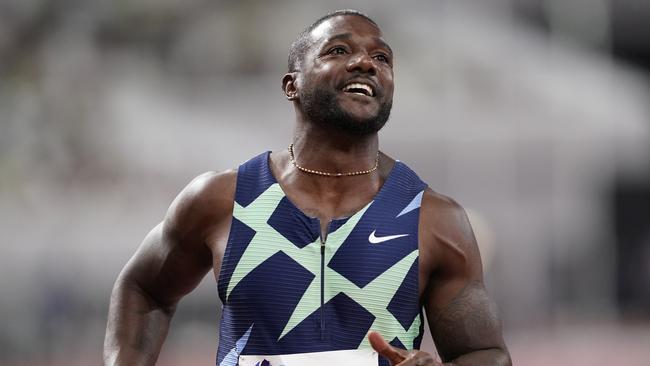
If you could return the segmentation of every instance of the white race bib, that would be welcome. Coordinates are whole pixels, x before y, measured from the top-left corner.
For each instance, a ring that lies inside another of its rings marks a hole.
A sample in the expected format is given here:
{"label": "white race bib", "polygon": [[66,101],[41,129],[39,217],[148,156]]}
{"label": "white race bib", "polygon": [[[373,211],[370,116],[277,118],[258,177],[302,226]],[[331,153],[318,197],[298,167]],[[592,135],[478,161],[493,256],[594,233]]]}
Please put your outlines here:
{"label": "white race bib", "polygon": [[320,366],[343,365],[368,366],[378,366],[378,353],[372,349],[358,349],[356,350],[348,350],[334,351],[279,355],[240,355],[238,365],[241,366]]}

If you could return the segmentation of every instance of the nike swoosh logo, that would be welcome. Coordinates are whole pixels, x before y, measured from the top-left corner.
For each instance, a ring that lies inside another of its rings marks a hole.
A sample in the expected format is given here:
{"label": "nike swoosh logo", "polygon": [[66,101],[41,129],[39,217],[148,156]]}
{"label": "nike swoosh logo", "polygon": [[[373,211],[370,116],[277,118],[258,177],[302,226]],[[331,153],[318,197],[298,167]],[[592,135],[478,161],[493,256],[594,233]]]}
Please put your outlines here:
{"label": "nike swoosh logo", "polygon": [[376,244],[391,240],[402,237],[408,236],[410,234],[404,234],[392,235],[380,237],[375,236],[375,234],[376,230],[375,230],[370,234],[368,239],[370,243]]}

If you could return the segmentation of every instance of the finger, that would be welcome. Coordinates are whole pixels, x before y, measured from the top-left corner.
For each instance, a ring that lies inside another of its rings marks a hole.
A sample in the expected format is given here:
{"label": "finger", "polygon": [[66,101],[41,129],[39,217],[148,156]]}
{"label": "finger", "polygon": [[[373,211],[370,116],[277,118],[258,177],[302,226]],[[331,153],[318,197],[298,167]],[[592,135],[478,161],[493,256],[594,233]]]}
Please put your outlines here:
{"label": "finger", "polygon": [[409,357],[402,362],[394,366],[442,366],[442,364],[436,361],[433,356],[428,353],[421,351],[412,351]]}
{"label": "finger", "polygon": [[377,332],[373,331],[368,333],[368,339],[373,349],[379,353],[379,354],[388,359],[391,365],[396,365],[405,360],[408,356],[408,352],[397,348],[393,347],[385,341],[383,337]]}

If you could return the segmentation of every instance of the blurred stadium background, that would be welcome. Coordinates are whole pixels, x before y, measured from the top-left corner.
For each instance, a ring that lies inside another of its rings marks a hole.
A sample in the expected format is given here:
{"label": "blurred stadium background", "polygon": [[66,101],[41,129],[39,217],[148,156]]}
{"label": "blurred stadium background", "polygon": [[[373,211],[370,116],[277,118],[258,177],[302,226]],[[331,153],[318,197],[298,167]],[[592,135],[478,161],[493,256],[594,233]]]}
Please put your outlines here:
{"label": "blurred stadium background", "polygon": [[[650,21],[650,2],[642,0],[333,1],[329,2],[165,0],[150,1],[0,0],[0,365],[99,365],[110,289],[118,273],[149,229],[161,219],[169,202],[191,178],[205,171],[232,168],[258,152],[285,148],[290,140],[293,111],[280,92],[288,46],[300,30],[324,13],[341,8],[356,8],[376,19],[396,52],[396,91],[392,119],[380,136],[382,150],[412,166],[435,190],[454,197],[467,208],[482,249],[488,287],[501,309],[508,343],[516,365],[650,365]],[[179,307],[159,365],[213,364],[218,336],[219,303],[212,274]]]}

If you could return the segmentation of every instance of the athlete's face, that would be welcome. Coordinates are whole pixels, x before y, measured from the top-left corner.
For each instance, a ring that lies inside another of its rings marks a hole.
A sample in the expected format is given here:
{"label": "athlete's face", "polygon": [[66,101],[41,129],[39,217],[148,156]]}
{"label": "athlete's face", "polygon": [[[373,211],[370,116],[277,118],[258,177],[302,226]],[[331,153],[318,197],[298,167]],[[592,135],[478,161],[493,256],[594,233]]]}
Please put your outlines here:
{"label": "athlete's face", "polygon": [[359,135],[378,132],[388,120],[392,105],[393,87],[393,55],[389,46],[383,41],[381,31],[373,24],[360,16],[345,15],[331,18],[322,23],[312,31],[311,35],[313,43],[305,56],[296,79],[298,97],[304,113],[314,122]]}

